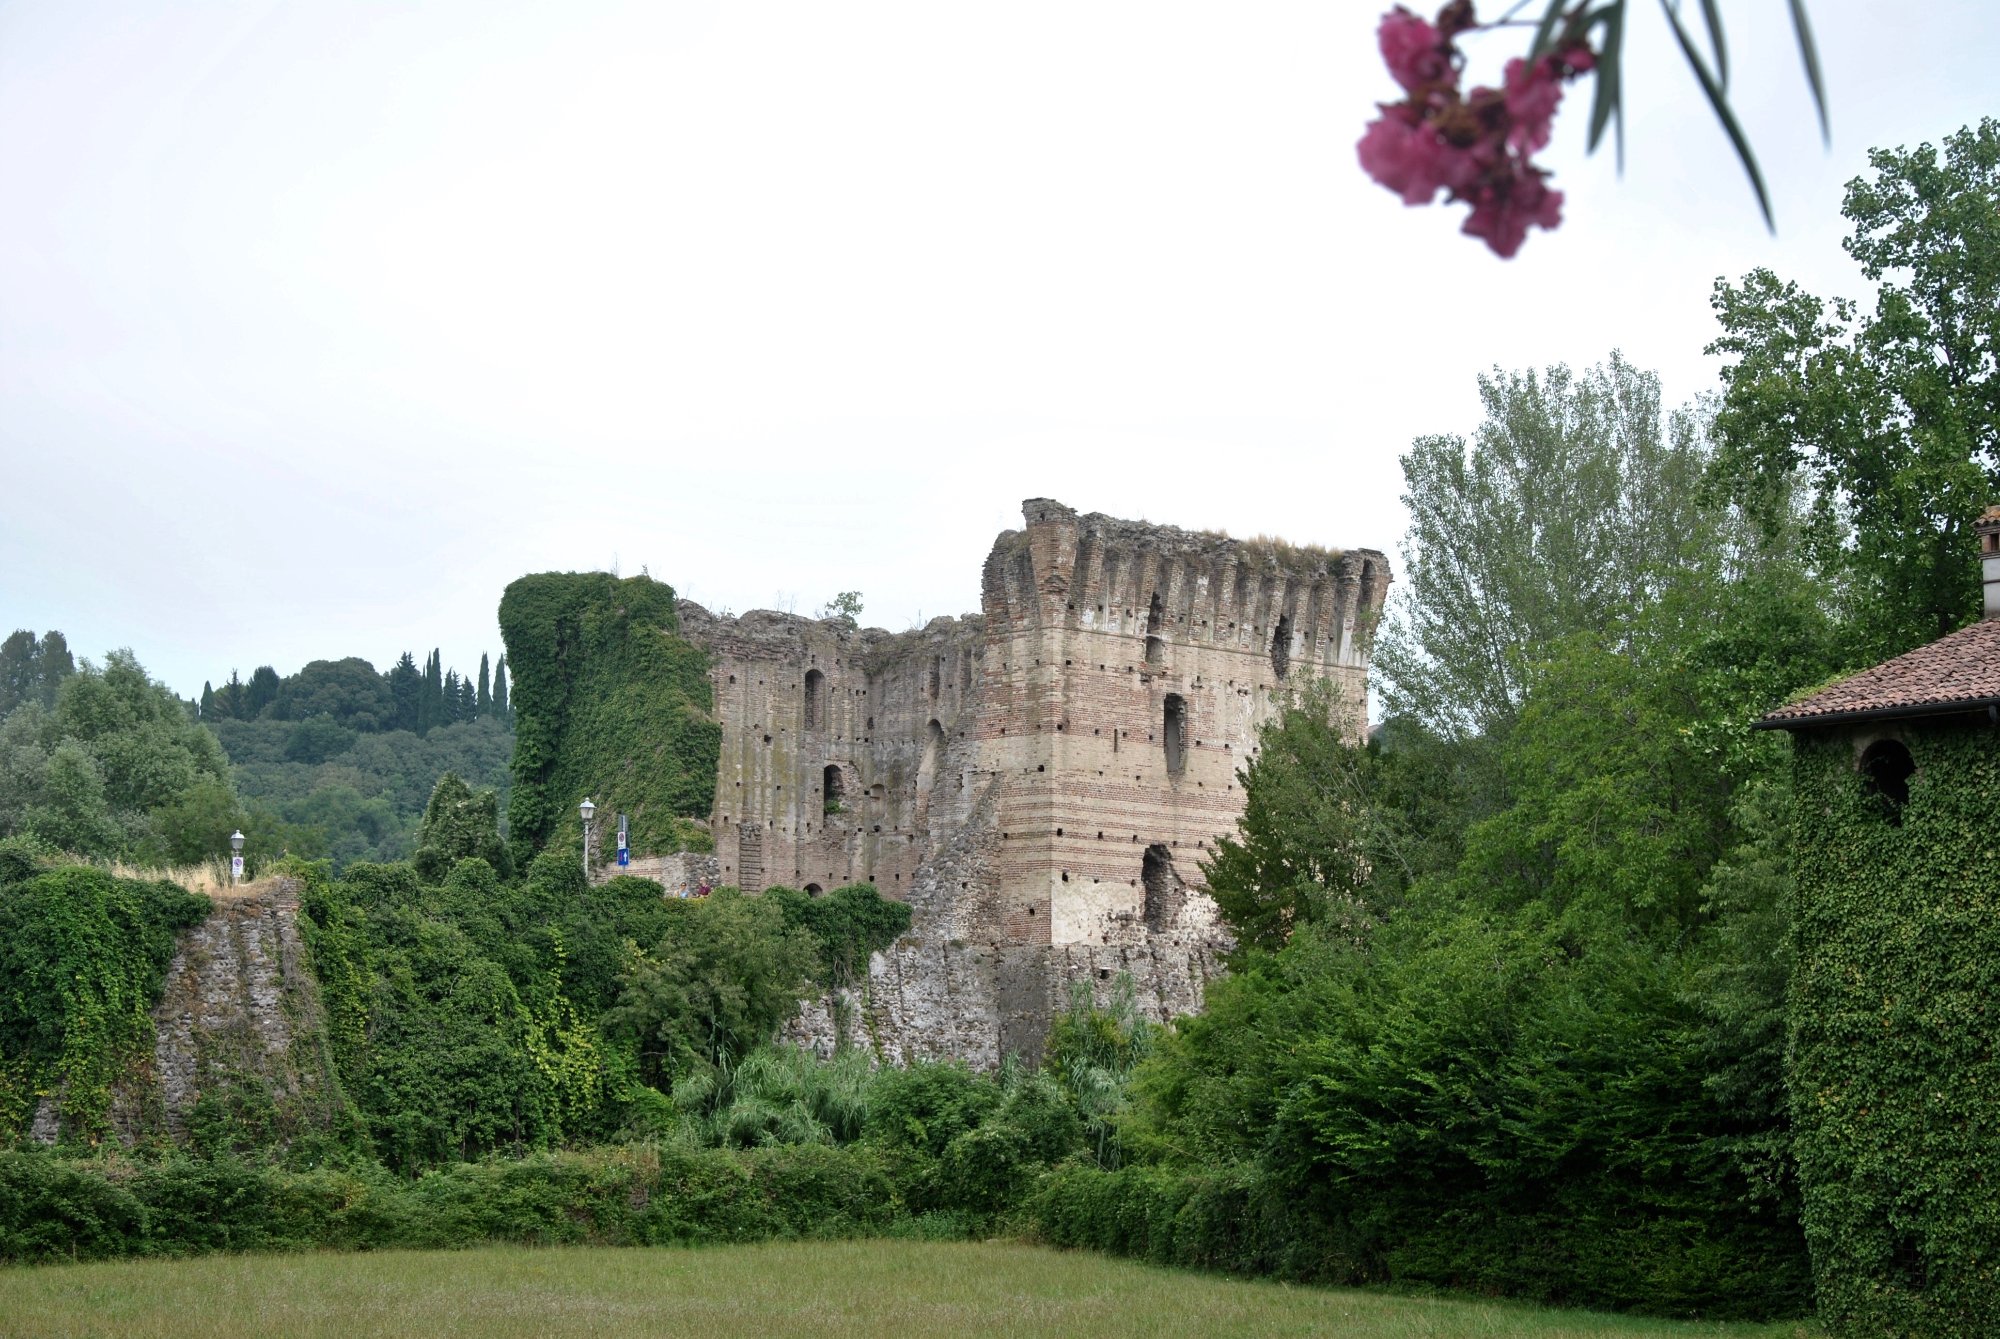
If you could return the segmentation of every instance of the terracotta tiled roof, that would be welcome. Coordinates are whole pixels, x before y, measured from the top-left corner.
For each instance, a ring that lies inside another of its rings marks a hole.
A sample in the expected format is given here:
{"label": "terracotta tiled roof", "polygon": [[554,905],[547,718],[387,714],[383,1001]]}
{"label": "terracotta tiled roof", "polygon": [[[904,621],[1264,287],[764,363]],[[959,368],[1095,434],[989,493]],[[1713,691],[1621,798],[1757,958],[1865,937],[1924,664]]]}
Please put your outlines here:
{"label": "terracotta tiled roof", "polygon": [[1773,711],[1756,723],[1767,728],[1800,728],[1844,719],[1928,715],[2000,704],[2000,619],[1984,619],[1934,642],[1836,682],[1806,698]]}

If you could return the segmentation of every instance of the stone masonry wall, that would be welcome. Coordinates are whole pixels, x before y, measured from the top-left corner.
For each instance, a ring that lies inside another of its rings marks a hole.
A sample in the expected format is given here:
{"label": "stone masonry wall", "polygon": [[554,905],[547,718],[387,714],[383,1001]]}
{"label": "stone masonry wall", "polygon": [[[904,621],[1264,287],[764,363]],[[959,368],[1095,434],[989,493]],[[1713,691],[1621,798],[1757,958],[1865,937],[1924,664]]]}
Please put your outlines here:
{"label": "stone masonry wall", "polygon": [[1391,576],[1383,555],[1254,542],[1077,512],[1049,499],[1024,503],[1025,529],[1001,534],[984,567],[981,613],[900,634],[763,611],[726,619],[683,601],[681,631],[708,650],[723,741],[712,822],[722,881],[755,890],[782,883],[817,891],[863,879],[913,906],[911,935],[875,961],[860,1010],[883,1056],[952,1055],[988,1065],[1010,1050],[1032,1055],[1075,979],[1106,991],[1119,972],[1131,972],[1142,1005],[1169,1013],[1193,1010],[1226,942],[1198,869],[1216,837],[1232,831],[1243,806],[1235,772],[1256,749],[1258,732],[1308,676],[1335,682],[1357,739],[1364,733],[1368,642]]}
{"label": "stone masonry wall", "polygon": [[[298,883],[282,878],[216,897],[209,917],[180,934],[158,1005],[152,1010],[155,1044],[148,1060],[114,1088],[110,1118],[120,1141],[128,1145],[149,1134],[185,1135],[189,1116],[202,1096],[236,1086],[259,1088],[258,1105],[273,1111],[278,1134],[287,1138],[307,1128],[325,1128],[340,1118],[341,1100],[328,1055],[317,983],[306,968],[298,926]],[[54,1101],[45,1099],[38,1110],[31,1136],[51,1144],[59,1136]]]}

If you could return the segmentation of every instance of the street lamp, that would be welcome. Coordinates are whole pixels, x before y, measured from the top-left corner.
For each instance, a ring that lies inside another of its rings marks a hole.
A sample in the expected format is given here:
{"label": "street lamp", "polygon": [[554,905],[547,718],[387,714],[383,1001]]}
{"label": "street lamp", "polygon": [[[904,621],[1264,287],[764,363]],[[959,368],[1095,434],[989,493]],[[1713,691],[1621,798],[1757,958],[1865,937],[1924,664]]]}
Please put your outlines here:
{"label": "street lamp", "polygon": [[238,829],[229,837],[232,850],[231,873],[232,886],[239,885],[242,879],[244,864],[242,854],[245,841],[244,834]]}
{"label": "street lamp", "polygon": [[583,870],[588,884],[590,869],[589,855],[590,851],[592,821],[596,806],[587,796],[579,807],[583,828]]}

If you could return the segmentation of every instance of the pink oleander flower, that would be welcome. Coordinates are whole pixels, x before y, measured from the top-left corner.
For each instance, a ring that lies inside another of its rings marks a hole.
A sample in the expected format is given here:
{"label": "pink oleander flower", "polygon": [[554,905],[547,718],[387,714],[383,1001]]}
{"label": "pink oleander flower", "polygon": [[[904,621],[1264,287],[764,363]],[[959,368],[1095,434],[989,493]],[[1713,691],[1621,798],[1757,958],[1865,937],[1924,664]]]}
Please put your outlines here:
{"label": "pink oleander flower", "polygon": [[1456,81],[1449,50],[1438,29],[1403,6],[1399,5],[1384,15],[1378,31],[1378,39],[1383,56],[1391,73],[1406,91],[1415,92],[1427,85]]}
{"label": "pink oleander flower", "polygon": [[1476,180],[1481,169],[1470,151],[1448,144],[1429,123],[1411,118],[1415,115],[1406,104],[1384,106],[1382,116],[1370,123],[1356,148],[1362,168],[1377,182],[1400,195],[1407,205],[1428,204],[1441,187],[1459,191]]}
{"label": "pink oleander flower", "polygon": [[1524,166],[1513,181],[1490,184],[1474,199],[1472,211],[1462,226],[1462,233],[1485,240],[1490,249],[1503,258],[1512,258],[1524,241],[1530,224],[1549,230],[1559,226],[1563,193],[1548,189],[1539,170]]}
{"label": "pink oleander flower", "polygon": [[1553,57],[1545,57],[1531,64],[1519,58],[1509,61],[1505,69],[1504,97],[1506,109],[1512,122],[1506,139],[1511,146],[1525,153],[1531,153],[1545,147],[1550,140],[1552,118],[1562,98],[1563,65]]}

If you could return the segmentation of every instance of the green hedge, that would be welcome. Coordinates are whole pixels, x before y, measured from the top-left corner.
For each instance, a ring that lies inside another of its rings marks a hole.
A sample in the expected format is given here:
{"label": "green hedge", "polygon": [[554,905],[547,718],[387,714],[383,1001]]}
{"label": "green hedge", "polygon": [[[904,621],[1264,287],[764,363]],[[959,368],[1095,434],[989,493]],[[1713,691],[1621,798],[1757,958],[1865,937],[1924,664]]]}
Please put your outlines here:
{"label": "green hedge", "polygon": [[742,1151],[635,1146],[450,1165],[409,1181],[375,1168],[288,1170],[227,1158],[206,1161],[177,1157],[150,1164],[70,1162],[38,1150],[0,1152],[0,1261],[22,1262],[146,1255],[180,1256],[214,1251],[460,1247],[485,1242],[620,1245],[747,1242],[777,1238],[830,1238],[926,1229],[907,1212],[899,1187],[914,1165],[869,1147],[788,1146]]}
{"label": "green hedge", "polygon": [[587,794],[597,802],[606,851],[615,837],[615,814],[627,813],[635,852],[670,851],[699,841],[703,831],[681,821],[709,814],[721,748],[704,651],[679,636],[674,589],[645,576],[622,579],[603,573],[538,573],[509,584],[498,611],[511,675],[515,733],[508,833],[516,864],[525,868],[534,853],[560,834],[573,838],[581,825],[575,807]]}
{"label": "green hedge", "polygon": [[1296,1282],[1354,1284],[1376,1278],[1379,1273],[1354,1234],[1328,1216],[1304,1211],[1295,1199],[1250,1166],[1237,1166],[1199,1173],[1141,1166],[1109,1171],[1074,1164],[1048,1175],[1026,1205],[1028,1221],[1037,1235],[1052,1245],[1096,1249],[1170,1266],[1275,1277]]}
{"label": "green hedge", "polygon": [[1805,1308],[1804,1279],[1788,1276],[1784,1252],[1775,1252],[1749,1216],[1740,1233],[1722,1234],[1705,1216],[1633,1212],[1630,1205],[1590,1203],[1587,1187],[1536,1212],[1484,1214],[1445,1203],[1423,1224],[1386,1216],[1374,1204],[1326,1204],[1247,1164],[1201,1172],[1141,1165],[1109,1172],[1082,1166],[1064,1167],[1044,1178],[1025,1206],[1035,1234],[1052,1244],[1125,1254],[1162,1265],[1265,1276],[1316,1284],[1414,1283],[1519,1297],[1543,1303],[1713,1318],[1795,1316]]}
{"label": "green hedge", "polygon": [[1975,724],[1917,724],[1901,735],[1916,766],[1899,825],[1862,787],[1852,736],[1799,737],[1796,750],[1796,967],[1789,996],[1790,1088],[1807,1235],[1822,1318],[1837,1334],[2000,1335],[2000,1032],[2000,734],[1982,720]]}

